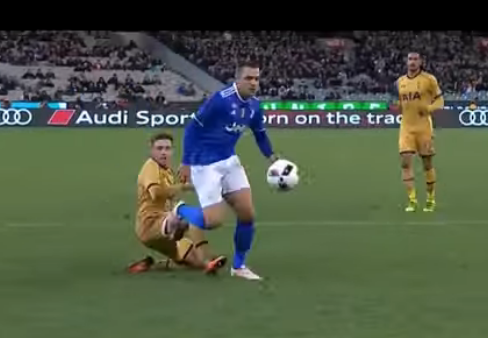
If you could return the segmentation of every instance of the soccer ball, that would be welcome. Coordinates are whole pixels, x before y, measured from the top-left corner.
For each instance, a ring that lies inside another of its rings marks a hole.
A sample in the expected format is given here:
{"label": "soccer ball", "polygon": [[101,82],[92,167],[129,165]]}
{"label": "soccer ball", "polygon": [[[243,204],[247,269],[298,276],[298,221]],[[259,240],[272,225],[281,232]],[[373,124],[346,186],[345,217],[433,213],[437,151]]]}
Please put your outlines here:
{"label": "soccer ball", "polygon": [[297,165],[287,160],[279,159],[270,166],[267,171],[267,181],[270,186],[275,189],[280,190],[290,190],[294,188],[299,182],[298,169]]}

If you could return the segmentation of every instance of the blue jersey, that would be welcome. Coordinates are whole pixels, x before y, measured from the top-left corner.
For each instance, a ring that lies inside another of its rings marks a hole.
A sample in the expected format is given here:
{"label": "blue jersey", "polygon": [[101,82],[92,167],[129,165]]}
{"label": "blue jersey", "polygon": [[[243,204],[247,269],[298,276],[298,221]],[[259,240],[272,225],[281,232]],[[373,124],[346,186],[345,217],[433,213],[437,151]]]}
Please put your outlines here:
{"label": "blue jersey", "polygon": [[238,93],[236,85],[234,84],[220,91],[215,93],[203,104],[185,129],[183,149],[183,165],[206,165],[226,159],[235,154],[235,146],[247,126],[252,130],[261,152],[267,157],[273,154],[264,126],[264,113],[260,107],[258,99],[253,97],[247,100],[243,100]]}

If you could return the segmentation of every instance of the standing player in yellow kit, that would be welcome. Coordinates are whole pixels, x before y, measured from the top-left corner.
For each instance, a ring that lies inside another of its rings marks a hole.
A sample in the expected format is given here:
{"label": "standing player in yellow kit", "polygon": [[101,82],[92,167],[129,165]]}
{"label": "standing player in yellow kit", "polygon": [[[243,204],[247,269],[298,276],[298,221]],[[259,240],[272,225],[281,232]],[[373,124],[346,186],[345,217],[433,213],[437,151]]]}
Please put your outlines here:
{"label": "standing player in yellow kit", "polygon": [[408,54],[407,68],[407,74],[399,78],[396,83],[399,95],[399,108],[402,115],[399,137],[399,149],[401,158],[402,178],[406,188],[409,201],[405,211],[410,212],[416,211],[418,205],[414,179],[413,159],[415,154],[419,155],[422,160],[426,183],[427,199],[424,212],[433,212],[436,206],[435,195],[436,172],[433,166],[432,159],[435,154],[433,138],[434,132],[431,114],[444,106],[444,99],[436,78],[431,74],[423,70],[422,65],[423,61],[419,53],[413,52]]}

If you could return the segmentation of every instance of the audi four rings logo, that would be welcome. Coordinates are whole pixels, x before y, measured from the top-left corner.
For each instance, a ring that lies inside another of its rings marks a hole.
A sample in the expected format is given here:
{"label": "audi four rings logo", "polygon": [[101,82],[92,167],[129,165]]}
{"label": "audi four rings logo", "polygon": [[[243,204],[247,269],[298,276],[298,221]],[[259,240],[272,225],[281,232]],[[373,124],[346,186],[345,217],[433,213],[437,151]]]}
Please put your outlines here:
{"label": "audi four rings logo", "polygon": [[0,126],[25,126],[31,123],[32,119],[32,115],[30,111],[26,109],[0,109]]}
{"label": "audi four rings logo", "polygon": [[488,110],[483,110],[477,109],[473,110],[465,109],[459,115],[459,121],[462,126],[473,126],[477,127],[484,126],[488,126]]}

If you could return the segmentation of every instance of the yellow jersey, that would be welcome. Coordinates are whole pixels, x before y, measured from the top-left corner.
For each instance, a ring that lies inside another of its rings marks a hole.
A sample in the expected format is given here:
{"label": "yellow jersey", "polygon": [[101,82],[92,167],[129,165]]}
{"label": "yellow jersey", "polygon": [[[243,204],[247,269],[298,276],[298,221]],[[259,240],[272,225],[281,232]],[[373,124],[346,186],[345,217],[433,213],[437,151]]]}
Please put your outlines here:
{"label": "yellow jersey", "polygon": [[137,224],[144,224],[144,221],[148,218],[158,217],[172,210],[175,202],[173,198],[168,198],[166,194],[158,194],[157,198],[153,200],[149,191],[150,186],[157,185],[162,193],[168,187],[173,185],[175,182],[174,172],[169,168],[163,168],[154,159],[148,159],[142,167],[139,173],[137,183]]}
{"label": "yellow jersey", "polygon": [[397,80],[397,84],[399,96],[399,106],[402,114],[401,129],[412,131],[420,131],[428,129],[433,130],[432,120],[430,113],[426,112],[427,107],[443,94],[436,78],[431,74],[421,70],[416,76],[410,77],[407,75],[402,76]]}

